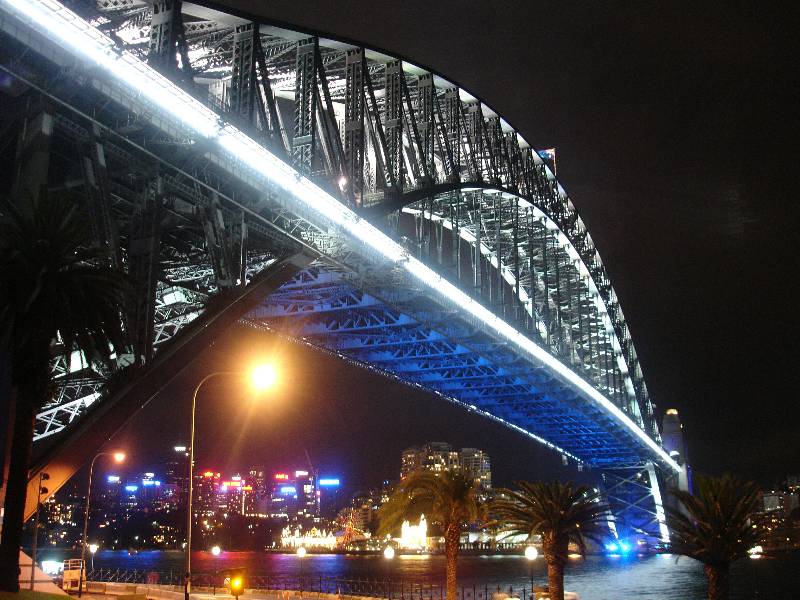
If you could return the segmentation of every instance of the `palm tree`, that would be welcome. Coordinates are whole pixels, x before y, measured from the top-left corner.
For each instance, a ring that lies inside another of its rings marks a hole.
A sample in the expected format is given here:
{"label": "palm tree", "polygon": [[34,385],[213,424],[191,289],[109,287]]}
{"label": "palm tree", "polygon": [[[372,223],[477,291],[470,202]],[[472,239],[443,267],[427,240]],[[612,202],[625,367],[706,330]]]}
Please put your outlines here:
{"label": "palm tree", "polygon": [[672,552],[693,558],[703,563],[708,582],[708,600],[727,600],[729,596],[729,569],[733,562],[747,555],[748,550],[757,543],[757,532],[749,522],[758,501],[758,491],[755,484],[743,481],[730,475],[718,477],[698,477],[695,482],[695,493],[675,490],[670,493],[680,502],[681,508],[667,508],[670,533],[670,548]]}
{"label": "palm tree", "polygon": [[583,554],[587,540],[598,540],[607,517],[607,507],[601,503],[598,494],[586,486],[575,487],[572,483],[554,482],[550,483],[516,482],[518,490],[500,490],[499,498],[493,503],[492,509],[506,531],[512,535],[541,536],[544,556],[547,564],[549,599],[554,600],[564,600],[564,568],[568,559],[568,550],[570,542],[577,544]]}
{"label": "palm tree", "polygon": [[446,600],[456,600],[457,588],[457,562],[461,535],[464,529],[471,524],[482,522],[486,515],[486,508],[478,496],[478,487],[474,479],[466,476],[458,471],[437,473],[421,470],[410,474],[403,480],[379,513],[379,535],[383,536],[396,530],[404,520],[415,520],[424,514],[429,522],[441,528],[445,542],[446,572]]}
{"label": "palm tree", "polygon": [[0,203],[0,338],[0,344],[9,358],[12,390],[15,402],[10,462],[4,502],[5,513],[0,544],[0,590],[18,592],[19,557],[28,473],[31,456],[35,413],[48,398],[51,384],[49,365],[54,341],[60,336],[60,351],[68,356],[74,350],[81,350],[89,358],[108,359],[110,346],[119,351],[125,348],[121,320],[127,280],[125,275],[108,267],[100,251],[88,248],[89,235],[86,215],[75,198],[49,196],[43,193],[37,199],[23,200],[15,205],[8,201]]}

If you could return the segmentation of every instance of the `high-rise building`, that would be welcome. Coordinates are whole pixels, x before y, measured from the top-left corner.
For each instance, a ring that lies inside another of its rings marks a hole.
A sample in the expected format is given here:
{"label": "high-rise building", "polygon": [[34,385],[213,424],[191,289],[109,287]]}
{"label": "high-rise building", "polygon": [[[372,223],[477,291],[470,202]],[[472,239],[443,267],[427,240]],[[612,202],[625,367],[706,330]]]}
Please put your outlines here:
{"label": "high-rise building", "polygon": [[459,451],[455,451],[449,444],[441,442],[430,442],[424,445],[411,447],[403,451],[401,459],[401,480],[416,470],[427,470],[436,473],[459,470],[474,478],[479,487],[484,490],[491,490],[491,469],[489,456],[483,451],[475,448],[463,448]]}
{"label": "high-rise building", "polygon": [[233,476],[228,480],[221,480],[217,486],[216,505],[216,511],[225,514],[244,514],[245,505],[245,492],[244,488],[247,487],[241,476],[237,474]]}
{"label": "high-rise building", "polygon": [[270,507],[269,514],[279,517],[293,518],[300,517],[314,519],[318,519],[320,511],[320,493],[317,476],[305,470],[295,470],[282,472],[274,474],[272,479],[270,497]]}
{"label": "high-rise building", "polygon": [[464,472],[474,478],[476,483],[481,490],[490,490],[492,486],[491,475],[491,465],[489,457],[484,451],[474,448],[462,448],[459,454],[461,467]]}
{"label": "high-rise building", "polygon": [[195,514],[211,516],[217,511],[217,498],[220,479],[222,474],[209,471],[194,474],[193,513]]}
{"label": "high-rise building", "polygon": [[189,454],[186,446],[182,445],[174,445],[174,453],[167,462],[165,466],[164,477],[164,483],[170,485],[176,486],[178,499],[182,501],[188,492],[188,460]]}
{"label": "high-rise building", "polygon": [[257,465],[249,468],[247,479],[247,484],[243,490],[244,496],[244,514],[250,516],[265,515],[269,513],[268,506],[269,500],[266,488],[266,472],[264,466]]}
{"label": "high-rise building", "polygon": [[449,471],[460,466],[459,452],[453,450],[450,444],[439,442],[430,442],[421,446],[409,448],[402,452],[401,463],[401,479],[414,471],[422,469],[437,472]]}

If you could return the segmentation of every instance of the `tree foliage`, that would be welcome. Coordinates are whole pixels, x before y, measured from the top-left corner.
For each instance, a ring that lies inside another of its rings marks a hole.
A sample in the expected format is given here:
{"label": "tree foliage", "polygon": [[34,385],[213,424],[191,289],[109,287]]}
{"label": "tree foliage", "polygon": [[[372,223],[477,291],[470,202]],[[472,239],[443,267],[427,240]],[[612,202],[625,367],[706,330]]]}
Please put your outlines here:
{"label": "tree foliage", "polygon": [[379,523],[378,534],[382,536],[393,533],[404,520],[417,520],[424,514],[428,522],[437,526],[444,531],[451,525],[456,525],[461,529],[471,524],[483,521],[486,515],[486,506],[478,499],[478,491],[474,480],[457,471],[438,474],[428,471],[416,471],[405,478],[379,512]]}
{"label": "tree foliage", "polygon": [[126,274],[110,267],[103,251],[89,245],[89,230],[85,213],[76,198],[43,194],[19,205],[4,200],[0,205],[0,282],[0,336],[12,360],[12,376],[15,382],[25,375],[25,364],[31,350],[47,346],[60,334],[62,352],[67,355],[74,350],[82,350],[86,355],[94,358],[107,359],[112,345],[118,352],[126,346],[121,323],[121,313],[129,286]]}
{"label": "tree foliage", "polygon": [[549,596],[554,600],[564,600],[564,568],[568,560],[569,544],[574,542],[584,553],[587,540],[599,540],[607,519],[608,509],[600,500],[596,492],[585,486],[575,486],[571,483],[553,482],[521,482],[516,483],[518,490],[500,490],[499,497],[493,504],[492,508],[502,528],[510,535],[541,536],[543,553],[548,567],[548,582]]}
{"label": "tree foliage", "polygon": [[36,411],[50,398],[50,361],[57,352],[69,358],[74,350],[80,350],[88,360],[110,360],[111,347],[119,353],[126,347],[122,319],[128,285],[126,275],[110,267],[109,257],[91,244],[88,220],[79,198],[42,194],[37,197],[20,198],[18,202],[3,201],[0,206],[0,345],[10,361],[13,393],[13,429],[4,507],[5,511],[0,548],[0,591],[18,591],[19,553]]}
{"label": "tree foliage", "polygon": [[671,492],[684,509],[667,508],[670,532],[670,547],[672,552],[693,558],[707,565],[725,567],[736,560],[745,557],[747,553],[757,542],[757,530],[749,523],[758,501],[758,490],[755,484],[730,475],[718,477],[697,477],[695,483],[695,493],[677,490]]}

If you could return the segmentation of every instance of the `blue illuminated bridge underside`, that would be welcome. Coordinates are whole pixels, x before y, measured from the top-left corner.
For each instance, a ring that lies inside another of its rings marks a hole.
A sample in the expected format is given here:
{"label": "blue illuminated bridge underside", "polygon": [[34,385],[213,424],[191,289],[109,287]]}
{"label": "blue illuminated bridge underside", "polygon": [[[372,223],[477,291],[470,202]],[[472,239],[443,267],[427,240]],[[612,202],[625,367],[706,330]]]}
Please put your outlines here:
{"label": "blue illuminated bridge underside", "polygon": [[[592,467],[604,467],[640,463],[643,459],[639,440],[622,428],[602,409],[559,380],[548,368],[535,365],[479,329],[460,319],[458,313],[445,313],[419,290],[393,288],[371,294],[357,289],[355,276],[319,267],[306,270],[282,287],[248,316],[247,320],[299,339],[453,400],[468,409],[510,425]],[[380,298],[382,292],[394,299],[390,304]]]}

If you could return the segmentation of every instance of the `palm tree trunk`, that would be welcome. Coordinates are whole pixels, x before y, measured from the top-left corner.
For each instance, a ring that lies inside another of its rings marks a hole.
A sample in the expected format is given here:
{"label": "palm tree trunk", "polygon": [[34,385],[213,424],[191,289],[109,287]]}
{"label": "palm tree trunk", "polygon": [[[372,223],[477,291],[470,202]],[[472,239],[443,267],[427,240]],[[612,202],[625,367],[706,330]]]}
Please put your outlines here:
{"label": "palm tree trunk", "polygon": [[553,561],[547,563],[548,577],[548,594],[549,600],[564,600],[564,565],[557,561]]}
{"label": "palm tree trunk", "polygon": [[461,531],[459,527],[455,525],[450,525],[445,530],[445,545],[446,567],[446,600],[456,600],[457,594],[457,563]]}
{"label": "palm tree trunk", "polygon": [[40,406],[45,396],[49,379],[47,367],[47,346],[45,346],[44,361],[29,360],[23,369],[19,369],[23,374],[18,381],[9,469],[4,502],[4,514],[2,532],[0,539],[0,591],[19,592],[19,557],[23,527],[29,467],[31,459],[35,419],[35,407]]}
{"label": "palm tree trunk", "polygon": [[705,565],[704,569],[708,580],[708,600],[729,600],[729,569],[728,565],[720,566]]}

